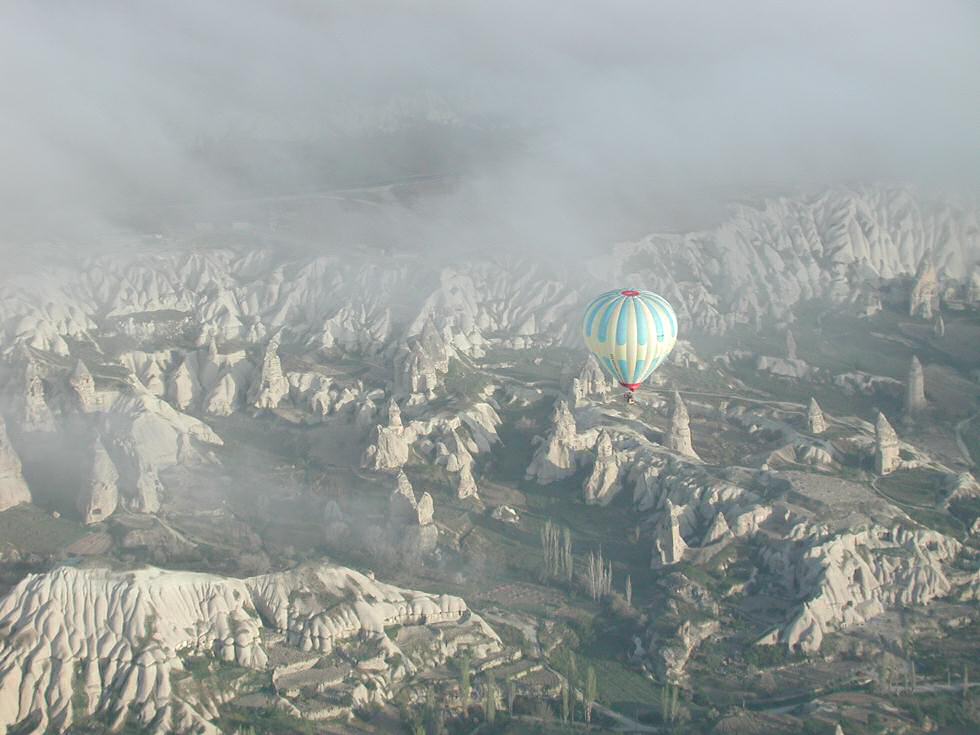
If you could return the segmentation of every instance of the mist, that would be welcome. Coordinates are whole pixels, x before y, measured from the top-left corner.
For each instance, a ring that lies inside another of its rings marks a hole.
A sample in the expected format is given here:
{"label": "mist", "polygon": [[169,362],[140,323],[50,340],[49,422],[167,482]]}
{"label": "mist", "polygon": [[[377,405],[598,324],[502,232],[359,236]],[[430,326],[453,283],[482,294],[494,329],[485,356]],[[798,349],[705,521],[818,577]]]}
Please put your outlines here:
{"label": "mist", "polygon": [[450,252],[502,247],[553,254],[659,230],[693,229],[716,222],[726,202],[765,195],[804,192],[846,183],[884,180],[934,189],[974,192],[980,182],[980,7],[964,0],[794,3],[754,0],[748,3],[588,2],[266,2],[5,3],[0,13],[0,94],[0,220],[5,254],[47,238],[82,252],[98,248],[104,232],[155,232],[172,219],[210,219],[215,209],[404,182],[437,182],[380,207],[333,206],[319,222],[313,248],[339,240],[411,241],[417,247]]}

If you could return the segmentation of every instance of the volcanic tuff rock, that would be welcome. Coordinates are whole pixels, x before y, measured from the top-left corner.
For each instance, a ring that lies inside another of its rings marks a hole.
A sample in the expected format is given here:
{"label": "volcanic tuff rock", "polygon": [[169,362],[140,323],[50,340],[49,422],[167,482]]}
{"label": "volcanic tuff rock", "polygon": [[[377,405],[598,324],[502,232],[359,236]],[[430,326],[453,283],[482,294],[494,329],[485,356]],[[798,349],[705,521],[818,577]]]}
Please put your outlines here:
{"label": "volcanic tuff rock", "polygon": [[424,492],[421,497],[417,498],[414,490],[404,471],[399,471],[396,480],[396,488],[390,496],[388,513],[390,533],[401,537],[402,546],[407,550],[416,550],[427,554],[435,548],[438,537],[438,531],[434,524],[434,506],[432,497],[428,492]]}
{"label": "volcanic tuff rock", "polygon": [[[243,343],[250,352],[287,326],[292,343],[326,355],[369,354],[381,365],[385,393],[405,397],[406,421],[381,421],[366,463],[381,470],[402,467],[412,451],[455,468],[471,466],[460,446],[471,456],[496,437],[491,407],[444,410],[423,405],[439,392],[444,368],[454,356],[479,355],[486,349],[578,344],[577,312],[595,282],[547,273],[525,262],[502,265],[487,259],[445,269],[409,252],[384,261],[356,254],[294,258],[275,251],[240,253],[230,249],[142,254],[98,261],[74,274],[58,274],[38,290],[36,280],[10,279],[0,287],[0,342],[5,348],[22,343],[60,367],[78,343],[98,342],[106,318],[147,352],[112,356],[108,340],[83,354],[99,378],[100,422],[105,419],[104,445],[119,472],[119,494],[132,508],[153,509],[159,490],[158,471],[195,452],[191,439],[209,441],[207,427],[157,399],[166,394],[177,404],[218,414],[240,410],[248,386],[262,387],[267,370],[257,379],[227,363],[214,344]],[[658,236],[621,247],[594,270],[605,280],[620,266],[672,300],[683,321],[717,333],[743,323],[769,326],[802,299],[819,298],[881,305],[877,282],[911,275],[927,254],[944,284],[971,278],[964,288],[968,299],[980,300],[980,270],[970,269],[977,244],[976,214],[926,203],[901,190],[839,190],[798,201],[781,199],[735,210],[729,220],[709,232]],[[649,514],[648,533],[672,503],[669,542],[675,547],[674,528],[691,553],[728,536],[743,538],[760,532],[780,538],[801,511],[780,500],[769,474],[716,473],[677,459],[638,433],[623,429],[618,415],[615,448],[621,482],[632,488],[638,512]],[[573,474],[587,456],[595,455],[600,425],[587,414],[604,408],[594,369],[586,368],[578,386],[562,386],[572,406],[587,410],[559,420],[559,404],[549,437],[538,449],[528,473],[544,482]],[[313,372],[289,372],[285,393],[270,403],[286,400],[321,417],[342,410],[356,414],[362,426],[373,402],[368,386]],[[193,324],[199,350],[161,350],[152,343],[165,334],[153,321]],[[847,391],[902,395],[900,382],[852,372],[834,379]],[[821,444],[789,437],[787,461],[828,463]],[[831,539],[814,518],[793,526],[797,544],[808,547]],[[931,563],[913,555],[895,584],[930,575]],[[818,574],[799,590],[788,576],[790,592],[821,606]],[[117,389],[118,363],[130,370],[140,386]],[[833,600],[823,627],[838,625],[845,615]],[[57,390],[66,383],[63,366],[57,376],[46,371],[47,386]],[[807,640],[805,625],[785,640]],[[535,389],[524,392],[535,400],[548,392]],[[760,483],[778,496],[761,498]],[[783,357],[774,369],[795,368]],[[857,540],[858,555],[871,541]],[[892,462],[899,462],[896,436]],[[838,551],[826,551],[833,566]]]}
{"label": "volcanic tuff rock", "polygon": [[[655,463],[648,459],[637,461],[630,473],[637,512],[653,512],[652,565],[658,567],[701,556],[726,539],[752,537],[767,528],[763,557],[767,568],[789,593],[805,601],[771,641],[807,651],[818,650],[826,632],[867,620],[896,605],[925,604],[936,598],[953,594],[956,588],[973,578],[954,580],[950,566],[963,548],[956,540],[934,531],[915,527],[906,515],[862,485],[835,477],[795,471],[781,473],[780,478],[728,469],[728,479],[717,478],[714,470],[682,462]],[[826,509],[818,516],[794,503],[792,492],[808,498],[808,504]],[[701,547],[695,547],[687,540],[701,537]],[[704,531],[705,519],[712,519]]]}
{"label": "volcanic tuff rock", "polygon": [[92,444],[92,463],[90,471],[84,483],[78,499],[78,507],[84,524],[91,524],[103,521],[115,512],[119,498],[118,485],[119,475],[100,438],[96,436]]}
{"label": "volcanic tuff rock", "polygon": [[149,392],[158,397],[164,397],[166,393],[166,387],[163,381],[163,376],[164,372],[158,361],[153,357],[143,372],[142,381]]}
{"label": "volcanic tuff rock", "polygon": [[395,391],[400,395],[408,396],[407,404],[412,406],[420,404],[435,397],[435,390],[439,382],[436,366],[419,341],[415,341],[395,358]]}
{"label": "volcanic tuff rock", "polygon": [[10,442],[4,420],[0,416],[0,512],[18,504],[31,502],[32,496],[22,473],[22,467],[20,459]]}
{"label": "volcanic tuff rock", "polygon": [[935,266],[925,257],[917,269],[914,284],[910,295],[909,308],[909,315],[921,318],[925,320],[931,320],[939,307],[939,289],[938,276]]}
{"label": "volcanic tuff rock", "polygon": [[[179,676],[187,656],[208,656],[260,672],[270,666],[274,646],[277,658],[296,660],[299,650],[323,656],[324,665],[336,666],[345,659],[334,654],[356,639],[376,647],[382,655],[380,669],[349,670],[335,686],[348,696],[370,678],[382,702],[390,695],[394,677],[410,675],[425,665],[438,665],[466,645],[477,660],[501,650],[497,635],[460,598],[411,591],[384,584],[350,569],[324,564],[241,580],[188,572],[172,572],[151,568],[127,572],[65,567],[23,579],[0,604],[0,732],[31,719],[25,733],[66,732],[73,724],[93,714],[116,729],[129,721],[154,733],[218,733],[213,697],[233,695],[182,686]],[[385,627],[414,625],[437,622],[458,628],[457,643],[429,653],[431,664],[404,654],[385,632]],[[63,600],[80,600],[86,604],[64,605]],[[275,663],[274,682],[283,669]],[[404,661],[399,667],[384,661]]]}
{"label": "volcanic tuff rock", "polygon": [[407,522],[416,518],[417,501],[412,485],[403,471],[399,471],[396,477],[396,487],[390,496],[388,510],[389,518],[398,522]]}
{"label": "volcanic tuff rock", "polygon": [[906,386],[905,401],[904,409],[907,417],[912,417],[926,408],[927,404],[924,389],[924,375],[922,366],[916,355],[912,355]]}
{"label": "volcanic tuff rock", "polygon": [[78,360],[72,373],[69,379],[69,384],[75,394],[78,404],[83,411],[87,412],[95,410],[98,406],[98,399],[96,395],[93,376],[82,360]]}
{"label": "volcanic tuff rock", "polygon": [[[629,263],[630,275],[669,299],[684,323],[720,333],[739,323],[762,324],[783,316],[801,299],[826,298],[842,302],[868,292],[865,285],[913,274],[926,255],[942,278],[980,284],[971,256],[978,244],[976,212],[925,200],[903,189],[837,189],[802,200],[780,199],[735,208],[728,220],[708,232],[656,235],[620,246],[595,269],[601,279],[572,288],[532,263],[475,261],[464,266],[442,267],[424,255],[409,269],[401,257],[384,262],[354,254],[286,259],[276,250],[243,253],[219,249],[142,253],[135,249],[132,257],[95,260],[79,273],[50,273],[9,278],[0,291],[1,343],[25,343],[37,350],[68,356],[67,338],[83,340],[99,332],[95,317],[102,315],[121,324],[134,315],[177,313],[200,329],[199,344],[205,347],[209,340],[260,342],[286,325],[305,345],[334,352],[380,352],[412,335],[420,335],[428,321],[451,348],[462,352],[479,351],[490,339],[503,343],[555,344],[577,339],[575,317],[584,297],[600,284],[627,274],[612,271],[610,264]],[[388,317],[394,304],[409,318],[401,334]]]}
{"label": "volcanic tuff rock", "polygon": [[840,387],[846,395],[864,394],[870,396],[882,395],[891,398],[899,399],[903,393],[904,387],[901,381],[889,377],[870,374],[859,370],[835,375],[833,379],[834,385]]}
{"label": "volcanic tuff rock", "polygon": [[[769,549],[765,552],[768,564],[792,577],[800,587],[812,590],[793,621],[783,629],[779,639],[789,648],[809,652],[818,650],[826,633],[837,628],[862,623],[897,605],[922,605],[949,594],[954,589],[943,567],[956,557],[961,548],[957,541],[934,531],[910,528],[902,523],[889,528],[874,524],[870,528],[844,532],[823,538],[817,534],[802,553],[784,545],[781,550]],[[874,553],[879,549],[889,550],[888,554]]]}
{"label": "volcanic tuff rock", "polygon": [[217,416],[229,416],[234,412],[240,400],[241,390],[237,383],[233,374],[229,372],[221,376],[204,401],[204,411],[210,415]]}
{"label": "volcanic tuff rock", "polygon": [[688,547],[680,532],[678,518],[683,513],[683,509],[675,507],[668,498],[654,537],[654,552],[651,566],[656,567],[675,564],[683,560]]}
{"label": "volcanic tuff rock", "polygon": [[526,471],[526,477],[544,485],[566,478],[574,474],[577,467],[579,454],[593,447],[597,437],[597,431],[591,430],[578,434],[575,418],[566,400],[560,398],[556,403],[552,417],[550,434],[546,440],[541,441]]}
{"label": "volcanic tuff rock", "polygon": [[650,622],[646,630],[644,648],[653,659],[654,668],[658,676],[673,684],[686,680],[685,668],[695,649],[704,641],[718,632],[720,628],[718,621],[710,618],[718,615],[718,607],[709,591],[702,585],[689,579],[681,573],[664,573],[658,585],[662,590],[649,610],[648,615]]}
{"label": "volcanic tuff rock", "polygon": [[[69,372],[62,363],[47,361],[44,366],[49,384],[62,386],[53,403],[67,420],[97,426],[102,438],[101,445],[118,471],[118,482],[101,482],[110,475],[99,448],[93,445],[92,453],[78,470],[81,492],[75,501],[85,517],[92,498],[91,491],[95,489],[99,507],[113,505],[102,501],[112,495],[110,487],[116,484],[121,500],[128,509],[139,512],[155,512],[159,507],[160,484],[158,472],[178,464],[192,464],[200,459],[193,441],[217,445],[223,443],[213,430],[201,421],[178,410],[156,395],[142,383],[137,374],[169,363],[169,353],[148,353],[133,351],[120,355],[120,363],[130,372],[120,376],[118,364],[105,369],[113,377],[102,390],[97,390],[92,374],[80,359]],[[31,371],[31,383],[30,410],[14,412],[14,418],[20,420],[19,430],[30,432],[49,427],[50,411],[44,398],[43,387],[38,374],[41,369],[35,366]],[[18,405],[17,390],[18,376],[15,368],[8,375],[8,391],[14,391],[14,408]],[[196,363],[189,356],[180,363],[189,372]],[[93,466],[100,468],[91,484],[88,476]],[[84,419],[72,415],[77,413],[87,414]]]}
{"label": "volcanic tuff rock", "polygon": [[754,364],[757,371],[770,373],[778,377],[797,379],[805,379],[815,372],[813,367],[801,359],[791,359],[762,355],[758,355]]}
{"label": "volcanic tuff rock", "polygon": [[671,450],[693,459],[700,459],[693,448],[688,411],[678,391],[673,392],[673,400],[670,412],[670,426],[665,437],[665,446]]}
{"label": "volcanic tuff rock", "polygon": [[563,385],[566,391],[571,397],[572,406],[576,407],[586,401],[593,401],[602,402],[606,400],[610,392],[610,384],[594,355],[590,354],[577,374],[568,374],[563,377]]}
{"label": "volcanic tuff rock", "polygon": [[719,334],[739,323],[761,326],[788,315],[788,310],[802,299],[827,298],[839,303],[867,298],[863,285],[914,274],[925,255],[946,278],[967,280],[979,240],[976,211],[929,203],[904,189],[882,188],[838,189],[805,199],[771,199],[759,205],[734,207],[728,220],[711,230],[693,233],[652,235],[640,241],[616,246],[613,261],[628,264],[632,275],[641,279],[647,287],[669,299],[683,322]]}
{"label": "volcanic tuff rock", "polygon": [[462,464],[455,476],[455,490],[458,499],[463,499],[471,497],[476,497],[478,494],[478,490],[472,470],[472,464]]}
{"label": "volcanic tuff rock", "polygon": [[22,430],[29,432],[52,432],[55,428],[52,412],[46,401],[44,383],[37,363],[25,348],[14,361],[13,368],[15,374],[19,372],[23,380],[20,384],[16,379],[11,381],[13,388],[13,403],[19,414],[19,423]]}
{"label": "volcanic tuff rock", "polygon": [[889,474],[901,465],[899,438],[883,413],[879,412],[875,423],[875,472],[879,475],[885,475]]}
{"label": "volcanic tuff rock", "polygon": [[312,342],[318,344],[320,352],[327,356],[356,354],[363,355],[374,355],[381,351],[391,335],[391,312],[389,308],[361,303],[356,306],[346,305],[341,306],[334,315],[324,321],[318,336]]}
{"label": "volcanic tuff rock", "polygon": [[682,621],[671,637],[660,641],[654,638],[650,641],[650,647],[657,651],[656,660],[658,673],[668,681],[675,682],[685,678],[685,668],[695,649],[704,641],[719,632],[721,627],[717,619],[695,621],[687,620]]}
{"label": "volcanic tuff rock", "polygon": [[426,491],[420,496],[417,507],[417,522],[420,527],[431,525],[434,519],[434,502],[430,493]]}
{"label": "volcanic tuff rock", "polygon": [[200,386],[192,375],[188,366],[186,359],[179,366],[172,376],[167,393],[170,400],[177,409],[183,411],[193,404],[199,399],[201,391]]}
{"label": "volcanic tuff rock", "polygon": [[401,418],[401,412],[399,407],[394,398],[390,398],[387,409],[388,428],[400,428],[403,426]]}
{"label": "volcanic tuff rock", "polygon": [[387,412],[387,426],[377,425],[372,438],[362,457],[362,467],[383,471],[401,468],[407,463],[410,450],[410,443],[413,438],[410,433],[406,431],[402,423],[400,410],[393,397],[389,402]]}
{"label": "volcanic tuff rock", "polygon": [[282,333],[277,333],[269,342],[266,347],[258,379],[250,390],[249,397],[250,403],[257,408],[274,408],[278,406],[284,397],[289,395],[289,383],[283,373],[278,353]]}
{"label": "volcanic tuff rock", "polygon": [[815,398],[811,397],[807,409],[807,431],[813,434],[820,434],[827,430],[827,426],[826,421],[822,411]]}
{"label": "volcanic tuff rock", "polygon": [[[457,474],[456,482],[467,488],[472,477],[473,453],[489,452],[498,439],[496,429],[502,421],[491,405],[481,401],[449,413],[441,413],[426,419],[414,419],[407,424],[403,423],[397,404],[389,403],[389,426],[377,425],[362,456],[362,467],[387,472],[404,466],[413,447],[422,455],[444,464],[449,472]],[[469,478],[459,476],[463,465],[470,469]],[[465,432],[469,437],[465,441],[459,436]]]}
{"label": "volcanic tuff rock", "polygon": [[620,469],[620,461],[614,449],[610,435],[606,430],[602,428],[599,432],[595,447],[595,458],[592,472],[584,485],[584,495],[586,503],[604,505],[611,501],[621,488]]}

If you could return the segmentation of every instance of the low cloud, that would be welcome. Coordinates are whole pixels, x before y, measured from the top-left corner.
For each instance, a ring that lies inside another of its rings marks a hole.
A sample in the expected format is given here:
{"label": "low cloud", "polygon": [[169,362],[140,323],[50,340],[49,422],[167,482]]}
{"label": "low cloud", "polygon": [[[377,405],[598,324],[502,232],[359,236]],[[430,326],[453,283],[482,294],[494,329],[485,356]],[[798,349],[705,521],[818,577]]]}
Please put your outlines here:
{"label": "low cloud", "polygon": [[413,197],[404,213],[380,218],[342,206],[338,216],[356,223],[337,232],[395,238],[406,231],[443,250],[511,244],[522,249],[590,247],[653,229],[690,228],[710,223],[731,198],[810,190],[849,181],[890,180],[943,189],[975,191],[980,181],[980,5],[965,0],[790,3],[760,0],[734,4],[707,2],[463,2],[435,1],[258,2],[254,0],[161,3],[104,1],[81,4],[9,2],[0,11],[0,96],[0,214],[8,248],[52,234],[64,239],[103,228],[138,227],[140,213],[261,199],[370,185],[421,176],[449,176],[447,187]]}

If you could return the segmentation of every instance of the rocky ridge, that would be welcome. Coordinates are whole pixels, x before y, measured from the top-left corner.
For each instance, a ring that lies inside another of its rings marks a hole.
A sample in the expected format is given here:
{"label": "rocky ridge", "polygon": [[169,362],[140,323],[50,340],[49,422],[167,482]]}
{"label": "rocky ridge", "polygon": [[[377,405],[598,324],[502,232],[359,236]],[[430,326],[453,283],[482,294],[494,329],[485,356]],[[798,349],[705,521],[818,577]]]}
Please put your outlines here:
{"label": "rocky ridge", "polygon": [[[24,579],[0,603],[0,731],[7,732],[17,724],[25,733],[62,732],[95,713],[116,729],[129,720],[153,732],[220,732],[214,723],[218,701],[205,690],[184,687],[180,675],[195,656],[258,672],[271,671],[275,682],[287,669],[276,661],[313,651],[328,661],[333,653],[358,639],[372,642],[382,659],[401,655],[398,645],[385,634],[385,626],[437,625],[467,630],[452,646],[435,649],[428,654],[437,663],[464,646],[478,659],[500,651],[500,639],[461,599],[446,595],[432,595],[393,587],[346,568],[323,564],[241,580],[151,568],[124,572],[64,567]],[[389,697],[394,682],[419,670],[410,656],[402,656],[402,668],[359,666],[338,677],[333,689],[347,693],[349,704],[332,715],[348,717],[352,708]],[[301,716],[305,713],[283,697],[277,706]]]}

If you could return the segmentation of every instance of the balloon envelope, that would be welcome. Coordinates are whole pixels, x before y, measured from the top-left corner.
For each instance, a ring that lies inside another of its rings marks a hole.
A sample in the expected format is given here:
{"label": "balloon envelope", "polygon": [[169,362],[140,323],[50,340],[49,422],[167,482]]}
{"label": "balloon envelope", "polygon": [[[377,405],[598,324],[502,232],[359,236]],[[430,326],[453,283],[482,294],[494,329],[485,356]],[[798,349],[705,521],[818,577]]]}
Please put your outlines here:
{"label": "balloon envelope", "polygon": [[677,320],[675,312],[666,299],[650,291],[627,289],[616,289],[600,295],[588,305],[583,320],[583,334],[586,345],[608,372],[623,386],[633,391],[660,366],[675,345],[677,336]]}

